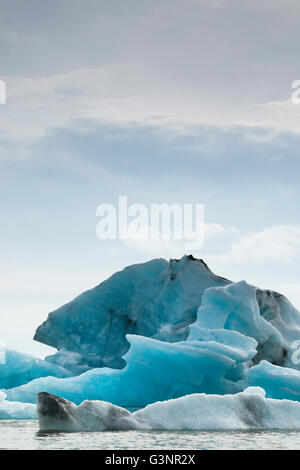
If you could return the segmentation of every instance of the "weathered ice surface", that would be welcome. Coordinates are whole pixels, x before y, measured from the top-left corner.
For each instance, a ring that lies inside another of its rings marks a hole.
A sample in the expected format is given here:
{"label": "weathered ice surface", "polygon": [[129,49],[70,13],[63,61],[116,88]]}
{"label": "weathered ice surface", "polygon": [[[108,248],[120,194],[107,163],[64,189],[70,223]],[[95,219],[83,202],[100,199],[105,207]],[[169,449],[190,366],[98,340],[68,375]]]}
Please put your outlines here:
{"label": "weathered ice surface", "polygon": [[131,413],[123,408],[118,407],[107,402],[99,401],[84,401],[79,407],[69,401],[46,392],[37,394],[37,410],[40,429],[48,431],[52,430],[61,431],[93,431],[116,430],[122,430],[137,429],[137,424],[133,418]]}
{"label": "weathered ice surface", "polygon": [[195,394],[172,400],[154,403],[141,410],[131,413],[124,409],[102,401],[85,401],[79,406],[63,399],[46,393],[38,394],[37,407],[40,429],[46,431],[53,430],[70,431],[91,431],[144,429],[163,430],[240,430],[275,429],[300,429],[300,403],[287,400],[278,400],[265,398],[265,391],[259,387],[251,387],[240,393],[222,396],[216,395]]}
{"label": "weathered ice surface", "polygon": [[265,398],[265,391],[259,387],[252,387],[234,395],[211,395],[199,394],[191,395],[161,403],[155,403],[135,413],[134,416],[140,424],[141,428],[148,426],[152,429],[183,430],[241,430],[274,429],[300,429],[300,403],[287,400],[278,400]]}
{"label": "weathered ice surface", "polygon": [[205,289],[209,287],[227,285],[230,281],[213,274],[202,260],[197,260],[190,256],[185,256],[179,260],[155,259],[146,263],[130,266],[115,274],[95,288],[85,292],[69,303],[49,314],[48,319],[37,329],[34,339],[56,348],[61,352],[47,359],[78,373],[89,368],[107,366],[121,369],[126,364],[122,358],[130,346],[124,335],[133,334],[156,338],[171,342],[185,340],[188,334],[188,325],[195,321],[198,308]]}

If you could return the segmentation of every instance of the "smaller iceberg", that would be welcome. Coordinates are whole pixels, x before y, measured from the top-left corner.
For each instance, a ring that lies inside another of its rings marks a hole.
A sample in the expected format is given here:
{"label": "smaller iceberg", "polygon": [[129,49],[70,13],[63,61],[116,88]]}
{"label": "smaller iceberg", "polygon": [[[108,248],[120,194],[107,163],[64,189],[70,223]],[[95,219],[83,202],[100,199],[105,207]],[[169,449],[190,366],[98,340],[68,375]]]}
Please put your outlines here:
{"label": "smaller iceberg", "polygon": [[243,386],[260,386],[264,388],[268,397],[271,397],[277,399],[285,399],[299,401],[300,403],[300,371],[285,367],[274,365],[264,360],[257,365],[249,369],[247,375],[247,379],[243,382]]}
{"label": "smaller iceberg", "polygon": [[126,430],[134,429],[138,428],[137,423],[132,414],[125,409],[104,401],[85,401],[79,406],[65,399],[45,392],[42,392],[37,395],[37,411],[40,429],[42,431],[65,431],[69,432],[84,431]]}
{"label": "smaller iceberg", "polygon": [[295,369],[299,368],[292,359],[294,351],[293,343],[300,338],[300,314],[282,295],[269,291],[262,291],[244,281],[240,281],[224,287],[211,287],[206,290],[197,313],[197,321],[190,326],[189,340],[197,339],[199,329],[219,329],[232,330],[255,339],[258,344],[256,356],[253,360],[253,364],[257,364],[263,360],[281,366],[290,367]]}
{"label": "smaller iceberg", "polygon": [[0,390],[0,419],[6,420],[11,419],[22,419],[26,420],[31,419],[36,419],[37,417],[36,406],[33,404],[29,404],[17,402],[6,401],[6,394]]}
{"label": "smaller iceberg", "polygon": [[1,356],[0,371],[0,389],[7,389],[17,387],[27,383],[37,378],[52,376],[61,378],[65,378],[73,375],[68,371],[62,367],[37,358],[28,354],[21,353],[13,350],[4,349]]}
{"label": "smaller iceberg", "polygon": [[287,400],[269,399],[265,397],[265,391],[259,387],[252,387],[234,395],[216,395],[194,394],[172,400],[152,404],[141,410],[131,413],[125,409],[107,402],[99,401],[85,401],[78,406],[68,400],[46,393],[39,393],[37,399],[37,409],[40,429],[44,431],[52,430],[73,432],[80,431],[129,430],[135,429],[146,430],[254,430],[277,429],[300,429],[300,403]]}

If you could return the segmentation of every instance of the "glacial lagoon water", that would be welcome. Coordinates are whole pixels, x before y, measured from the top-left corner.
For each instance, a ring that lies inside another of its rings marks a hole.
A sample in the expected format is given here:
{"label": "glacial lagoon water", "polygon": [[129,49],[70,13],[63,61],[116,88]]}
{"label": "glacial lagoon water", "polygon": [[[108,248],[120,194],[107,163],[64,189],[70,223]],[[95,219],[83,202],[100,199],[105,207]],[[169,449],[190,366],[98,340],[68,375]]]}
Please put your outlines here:
{"label": "glacial lagoon water", "polygon": [[100,449],[104,450],[133,449],[197,449],[201,450],[226,449],[276,449],[280,450],[291,449],[300,449],[300,431],[248,431],[216,432],[190,431],[186,432],[144,431],[135,431],[60,433],[40,433],[37,420],[23,421],[0,421],[0,449],[23,450],[95,450]]}

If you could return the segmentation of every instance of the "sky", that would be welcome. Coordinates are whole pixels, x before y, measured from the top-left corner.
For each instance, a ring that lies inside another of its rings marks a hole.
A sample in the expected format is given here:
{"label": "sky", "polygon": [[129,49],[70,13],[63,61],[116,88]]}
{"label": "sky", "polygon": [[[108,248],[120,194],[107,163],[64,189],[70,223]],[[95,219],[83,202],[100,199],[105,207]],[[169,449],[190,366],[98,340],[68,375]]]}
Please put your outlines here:
{"label": "sky", "polygon": [[244,279],[260,287],[281,291],[300,309],[300,223],[299,219],[300,129],[300,105],[293,102],[293,81],[300,80],[299,51],[299,2],[295,0],[163,0],[128,0],[54,0],[50,2],[35,0],[0,0],[0,79],[5,81],[7,92],[6,104],[0,104],[0,287],[1,339],[8,347],[43,357],[54,350],[32,340],[36,327],[46,319],[48,313],[127,265],[162,257],[166,259],[183,256],[186,244],[180,241],[100,240],[96,237],[97,208],[102,202],[117,205],[119,195],[127,195],[129,204],[177,203],[205,204],[205,241],[202,249],[192,254],[205,260],[214,272],[236,281]]}

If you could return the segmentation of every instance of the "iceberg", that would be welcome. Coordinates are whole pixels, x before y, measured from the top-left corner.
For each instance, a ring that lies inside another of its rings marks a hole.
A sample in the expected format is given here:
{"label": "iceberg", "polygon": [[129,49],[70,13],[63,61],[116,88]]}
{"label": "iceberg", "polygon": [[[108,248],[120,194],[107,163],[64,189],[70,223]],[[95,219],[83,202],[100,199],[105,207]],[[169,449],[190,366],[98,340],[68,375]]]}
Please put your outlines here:
{"label": "iceberg", "polygon": [[85,401],[78,406],[71,402],[60,397],[47,393],[39,393],[37,397],[37,411],[40,429],[42,431],[65,431],[69,432],[82,431],[128,430],[131,429],[137,429],[137,424],[131,413],[123,408],[111,404],[111,403],[100,401]]}
{"label": "iceberg", "polygon": [[154,403],[141,410],[134,413],[134,417],[143,425],[153,429],[180,430],[241,430],[274,429],[300,429],[300,402],[265,398],[265,391],[259,387],[251,387],[242,392],[232,395],[214,395],[196,394],[187,396],[161,403]]}
{"label": "iceberg", "polygon": [[264,359],[277,365],[297,368],[291,359],[292,351],[291,346],[294,341],[300,338],[300,314],[284,296],[272,291],[259,289],[244,282],[234,283],[213,273],[204,262],[189,255],[177,260],[169,260],[157,259],[141,264],[130,266],[115,274],[95,288],[85,292],[67,304],[49,314],[48,319],[37,329],[34,339],[58,349],[58,353],[45,359],[70,371],[75,375],[94,368],[107,367],[121,369],[125,366],[124,354],[129,350],[128,333],[172,343],[186,340],[189,335],[189,326],[197,320],[197,327],[204,329],[231,329],[256,339],[258,343],[257,354],[252,363],[257,364]]}
{"label": "iceberg", "polygon": [[124,355],[130,346],[126,338],[126,334],[134,334],[172,342],[184,340],[188,334],[188,325],[195,321],[197,311],[204,291],[209,287],[227,285],[230,281],[214,274],[202,260],[197,260],[190,255],[178,260],[155,259],[145,263],[130,266],[112,276],[93,289],[87,291],[49,315],[47,320],[37,329],[34,339],[59,350],[57,354],[46,359],[50,362],[54,362],[78,374],[91,368],[108,366],[114,368],[121,368],[125,366]]}
{"label": "iceberg", "polygon": [[292,342],[300,336],[299,321],[299,312],[281,296],[270,293],[263,292],[243,281],[222,286],[207,288],[203,294],[201,304],[197,311],[196,321],[188,327],[187,336],[184,341],[170,342],[164,340],[137,335],[127,334],[125,339],[131,347],[123,357],[125,366],[121,370],[106,367],[94,368],[76,376],[68,378],[44,377],[6,391],[8,400],[30,403],[35,403],[36,394],[45,391],[71,401],[78,405],[85,400],[102,400],[128,409],[142,407],[152,403],[176,398],[190,394],[199,393],[225,395],[240,392],[250,385],[263,386],[267,392],[269,398],[279,398],[276,384],[280,384],[280,398],[297,399],[297,379],[300,372],[294,370],[295,393],[290,393],[288,388],[283,385],[285,375],[281,374],[275,384],[272,372],[261,372],[265,363],[278,368],[279,371],[287,371],[290,364],[296,369],[300,366],[292,363]]}
{"label": "iceberg", "polygon": [[274,364],[298,369],[300,365],[293,362],[292,357],[294,353],[293,343],[300,339],[300,313],[282,295],[269,291],[262,291],[248,284],[244,280],[224,287],[208,288],[205,293],[197,313],[197,321],[191,326],[188,340],[196,338],[198,329],[224,329],[233,330],[255,339],[258,343],[257,352],[252,364],[258,364],[262,359]]}
{"label": "iceberg", "polygon": [[217,395],[195,394],[172,400],[152,404],[138,411],[131,413],[123,408],[101,401],[85,401],[78,406],[67,400],[45,393],[38,394],[37,409],[40,429],[44,431],[66,431],[70,432],[83,431],[130,430],[134,429],[147,430],[254,430],[277,429],[300,429],[300,403],[287,400],[269,399],[265,397],[265,391],[259,387],[251,387],[234,395]]}
{"label": "iceberg", "polygon": [[125,357],[127,363],[126,367],[120,370],[107,368],[94,369],[77,376],[65,379],[50,377],[37,379],[25,385],[6,391],[8,400],[35,403],[37,393],[46,391],[79,404],[84,400],[98,400],[107,401],[119,406],[127,408],[138,408],[157,401],[161,401],[201,391],[205,393],[234,393],[242,390],[239,381],[245,379],[247,364],[255,356],[257,343],[253,338],[246,337],[237,332],[221,330],[208,332],[204,331],[199,333],[197,341],[170,343],[135,335],[128,335],[127,338],[131,346]]}
{"label": "iceberg", "polygon": [[27,383],[37,378],[42,377],[53,376],[62,378],[69,377],[72,375],[69,371],[59,366],[37,358],[28,354],[21,353],[13,350],[5,349],[3,351],[3,357],[0,364],[0,389],[7,389],[19,386]]}
{"label": "iceberg", "polygon": [[284,399],[300,401],[300,371],[285,367],[276,366],[266,361],[261,361],[259,364],[249,369],[246,379],[243,384],[244,387],[259,385],[265,389],[268,397],[272,397],[278,399]]}
{"label": "iceberg", "polygon": [[26,419],[24,420],[33,419],[37,419],[37,412],[35,404],[17,403],[19,402],[6,401],[6,396],[4,392],[0,391],[0,420],[17,419]]}
{"label": "iceberg", "polygon": [[[57,348],[59,353],[38,364],[42,371],[38,371],[36,363],[32,363],[32,375],[26,376],[21,369],[19,382],[13,383],[12,374],[2,377],[7,401],[19,403],[35,404],[37,394],[46,392],[79,406],[86,401],[100,401],[129,410],[146,407],[153,404],[195,395],[225,397],[238,395],[250,387],[263,387],[266,393],[266,399],[300,401],[300,361],[295,360],[295,343],[300,337],[300,314],[285,297],[272,291],[262,290],[244,282],[232,282],[214,275],[202,260],[197,260],[191,256],[186,256],[179,260],[156,260],[127,268],[90,291],[85,292],[70,303],[51,313],[45,323],[39,327],[35,338]],[[13,372],[15,364],[12,360],[10,367]]]}

